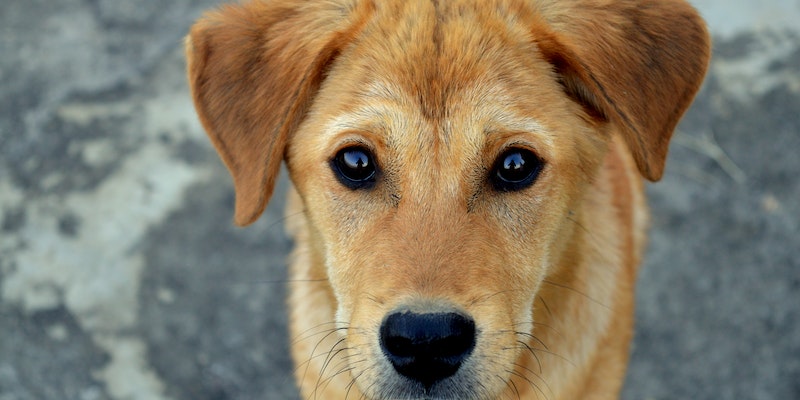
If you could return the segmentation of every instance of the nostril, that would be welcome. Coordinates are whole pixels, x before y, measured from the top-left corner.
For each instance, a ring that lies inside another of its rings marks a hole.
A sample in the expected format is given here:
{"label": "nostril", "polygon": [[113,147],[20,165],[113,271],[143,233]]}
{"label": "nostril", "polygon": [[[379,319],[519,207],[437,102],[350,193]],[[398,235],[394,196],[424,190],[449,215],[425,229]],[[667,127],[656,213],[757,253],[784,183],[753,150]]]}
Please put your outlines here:
{"label": "nostril", "polygon": [[463,362],[471,353],[475,345],[475,325],[473,320],[458,313],[431,313],[421,314],[408,312],[390,314],[382,324],[380,330],[380,344],[386,356],[398,373],[423,384],[426,388],[456,373]]}

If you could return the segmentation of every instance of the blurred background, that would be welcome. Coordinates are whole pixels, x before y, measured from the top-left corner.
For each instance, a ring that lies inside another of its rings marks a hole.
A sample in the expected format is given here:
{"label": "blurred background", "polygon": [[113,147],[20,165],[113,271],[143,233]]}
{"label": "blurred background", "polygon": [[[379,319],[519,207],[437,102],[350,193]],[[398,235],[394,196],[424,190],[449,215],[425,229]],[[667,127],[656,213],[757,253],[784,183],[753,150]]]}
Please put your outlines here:
{"label": "blurred background", "polygon": [[[233,189],[229,178],[196,120],[185,81],[182,38],[195,18],[218,1],[3,0],[0,10],[0,400],[149,400],[296,399],[285,331],[285,256],[291,244],[282,231],[283,195],[277,194],[259,223],[242,230],[232,226]],[[639,279],[636,340],[623,399],[800,399],[800,141],[800,0],[699,0],[693,1],[708,21],[715,40],[714,57],[706,84],[675,136],[664,180],[648,187],[653,218],[649,251]]]}

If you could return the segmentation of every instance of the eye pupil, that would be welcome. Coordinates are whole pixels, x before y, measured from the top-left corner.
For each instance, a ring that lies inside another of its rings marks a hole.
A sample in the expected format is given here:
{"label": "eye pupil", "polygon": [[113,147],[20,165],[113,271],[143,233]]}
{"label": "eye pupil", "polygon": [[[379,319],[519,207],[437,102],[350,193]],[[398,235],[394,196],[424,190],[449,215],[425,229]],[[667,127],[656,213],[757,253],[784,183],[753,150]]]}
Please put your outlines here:
{"label": "eye pupil", "polygon": [[358,146],[345,148],[339,151],[332,160],[332,168],[340,182],[351,189],[370,188],[374,183],[377,170],[370,151]]}
{"label": "eye pupil", "polygon": [[513,153],[507,156],[506,156],[503,162],[503,168],[504,170],[512,173],[522,171],[525,165],[525,161],[520,153]]}
{"label": "eye pupil", "polygon": [[532,151],[525,149],[512,148],[503,153],[497,160],[491,180],[495,188],[500,191],[515,191],[523,189],[531,185],[535,180],[544,164]]}
{"label": "eye pupil", "polygon": [[343,161],[346,166],[350,169],[355,170],[363,170],[370,164],[368,156],[364,152],[356,150],[351,151],[347,151],[343,153]]}

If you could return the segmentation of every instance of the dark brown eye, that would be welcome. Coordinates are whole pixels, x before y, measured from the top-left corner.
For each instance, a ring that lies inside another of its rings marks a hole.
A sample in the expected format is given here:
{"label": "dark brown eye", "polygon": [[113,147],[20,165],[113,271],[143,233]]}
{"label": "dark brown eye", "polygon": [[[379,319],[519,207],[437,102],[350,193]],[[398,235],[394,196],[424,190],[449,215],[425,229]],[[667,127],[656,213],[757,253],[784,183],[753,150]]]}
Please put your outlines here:
{"label": "dark brown eye", "polygon": [[367,149],[360,146],[352,146],[340,150],[334,157],[331,162],[332,169],[340,182],[344,185],[352,189],[363,189],[372,187],[376,180],[377,168],[372,153]]}
{"label": "dark brown eye", "polygon": [[517,191],[529,187],[537,178],[544,165],[543,161],[539,158],[530,150],[519,148],[511,148],[502,153],[495,162],[490,175],[490,180],[495,189],[499,191]]}

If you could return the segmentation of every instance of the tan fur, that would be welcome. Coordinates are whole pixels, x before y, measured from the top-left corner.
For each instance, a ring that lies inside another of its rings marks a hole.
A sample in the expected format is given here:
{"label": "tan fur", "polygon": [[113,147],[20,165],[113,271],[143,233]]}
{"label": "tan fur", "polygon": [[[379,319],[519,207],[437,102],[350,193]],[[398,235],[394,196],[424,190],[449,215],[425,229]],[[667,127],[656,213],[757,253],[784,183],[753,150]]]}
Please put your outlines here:
{"label": "tan fur", "polygon": [[[291,263],[291,329],[297,381],[305,399],[416,398],[384,358],[377,339],[382,318],[399,307],[432,312],[442,307],[460,310],[474,318],[478,331],[475,350],[453,379],[453,387],[436,392],[437,398],[609,399],[617,397],[625,374],[633,322],[633,286],[644,243],[646,212],[640,174],[654,181],[662,175],[670,135],[701,84],[709,58],[708,36],[701,18],[686,2],[675,0],[498,0],[494,1],[428,0],[333,0],[316,2],[253,1],[210,12],[193,27],[187,43],[189,81],[200,118],[233,177],[236,191],[236,222],[243,226],[256,220],[267,204],[281,160],[285,160],[294,186],[290,193],[287,228],[296,241]],[[547,164],[533,186],[517,192],[497,192],[487,182],[487,174],[498,154],[510,144],[533,149]],[[373,150],[383,173],[373,189],[349,190],[334,177],[329,162],[338,150],[354,142]]]}

